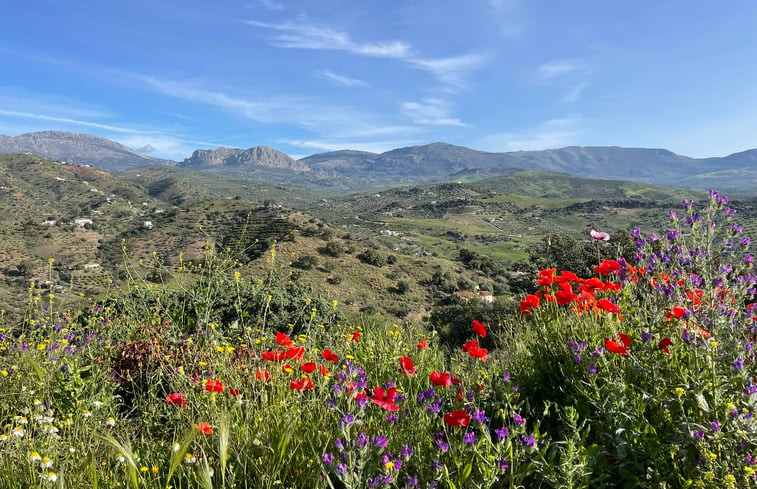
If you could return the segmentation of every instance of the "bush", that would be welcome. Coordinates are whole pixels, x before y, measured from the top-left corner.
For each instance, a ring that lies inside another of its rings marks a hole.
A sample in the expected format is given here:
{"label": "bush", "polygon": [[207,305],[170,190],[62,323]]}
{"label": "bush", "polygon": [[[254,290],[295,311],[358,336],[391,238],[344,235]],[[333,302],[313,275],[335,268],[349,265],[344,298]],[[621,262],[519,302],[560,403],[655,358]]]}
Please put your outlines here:
{"label": "bush", "polygon": [[357,255],[357,257],[361,262],[372,265],[378,267],[382,267],[385,263],[385,259],[376,251],[372,249],[368,249],[363,252]]}

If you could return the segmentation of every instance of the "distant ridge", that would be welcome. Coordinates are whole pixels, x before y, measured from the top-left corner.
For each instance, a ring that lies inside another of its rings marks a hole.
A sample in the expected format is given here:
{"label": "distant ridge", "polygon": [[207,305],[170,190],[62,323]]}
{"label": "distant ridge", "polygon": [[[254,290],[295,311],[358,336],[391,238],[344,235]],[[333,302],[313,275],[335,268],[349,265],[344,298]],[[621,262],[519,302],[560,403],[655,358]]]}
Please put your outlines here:
{"label": "distant ridge", "polygon": [[[467,181],[510,174],[520,170],[540,170],[587,178],[614,179],[697,189],[715,188],[744,193],[757,193],[757,149],[750,149],[723,157],[691,158],[660,148],[588,147],[573,146],[557,149],[492,153],[440,142],[394,149],[380,154],[349,149],[316,154],[297,160],[269,146],[257,146],[246,149],[221,147],[214,149],[198,149],[176,166],[183,169],[206,171],[267,182],[336,192],[401,185],[463,180]],[[46,131],[11,137],[0,135],[0,153],[31,153],[45,158],[93,165],[111,171],[150,165],[175,165],[172,161],[151,158],[112,141],[94,136],[56,131]]]}
{"label": "distant ridge", "polygon": [[305,171],[309,170],[307,165],[298,161],[279,151],[267,146],[257,146],[246,150],[242,149],[220,147],[214,150],[195,150],[191,156],[178,164],[180,168],[196,169],[201,168],[231,166],[257,166],[298,171]]}
{"label": "distant ridge", "polygon": [[174,165],[174,161],[153,158],[139,153],[125,146],[110,140],[87,134],[79,134],[61,131],[44,131],[23,134],[13,137],[0,135],[0,153],[29,153],[49,159],[96,166],[109,171],[115,171],[142,166],[153,165]]}

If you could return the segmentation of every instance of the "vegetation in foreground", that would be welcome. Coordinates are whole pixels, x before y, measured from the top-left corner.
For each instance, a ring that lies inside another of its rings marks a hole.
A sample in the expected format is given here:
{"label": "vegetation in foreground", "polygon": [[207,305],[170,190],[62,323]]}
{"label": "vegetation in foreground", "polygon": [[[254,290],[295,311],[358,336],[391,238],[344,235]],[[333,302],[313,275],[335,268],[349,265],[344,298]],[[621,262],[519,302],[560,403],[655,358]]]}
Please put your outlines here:
{"label": "vegetation in foreground", "polygon": [[[754,339],[757,325],[751,244],[724,197],[712,192],[704,209],[685,201],[681,213],[670,212],[670,228],[654,235],[632,230],[636,251],[632,260],[598,260],[592,277],[580,277],[570,270],[542,269],[534,293],[521,297],[520,312],[495,325],[473,321],[461,348],[441,342],[438,332],[415,325],[346,322],[337,305],[275,287],[268,277],[257,279],[234,274],[222,255],[209,255],[193,285],[182,292],[162,292],[135,278],[128,289],[82,312],[57,311],[55,296],[32,290],[25,320],[4,324],[0,338],[0,479],[5,487],[327,487],[331,488],[638,487],[756,487],[756,463]],[[217,302],[220,296],[236,298],[228,303]],[[219,308],[229,314],[215,321]]]}

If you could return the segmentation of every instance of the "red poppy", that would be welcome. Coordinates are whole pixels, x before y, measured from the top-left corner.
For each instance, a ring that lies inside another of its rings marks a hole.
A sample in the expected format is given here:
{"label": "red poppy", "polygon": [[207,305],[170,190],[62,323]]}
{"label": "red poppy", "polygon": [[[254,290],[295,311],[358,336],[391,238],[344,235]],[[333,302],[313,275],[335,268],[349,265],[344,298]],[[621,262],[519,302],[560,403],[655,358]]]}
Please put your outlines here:
{"label": "red poppy", "polygon": [[285,351],[284,355],[286,359],[296,360],[300,360],[305,353],[305,349],[302,347],[290,347]]}
{"label": "red poppy", "polygon": [[361,333],[358,331],[354,331],[352,334],[351,341],[356,342],[359,340],[360,336]]}
{"label": "red poppy", "polygon": [[394,399],[396,392],[396,388],[389,388],[385,393],[384,389],[379,386],[374,386],[374,394],[370,398],[371,401],[386,410],[393,411],[398,411],[400,407],[394,404]]}
{"label": "red poppy", "polygon": [[403,356],[399,358],[400,368],[400,372],[405,374],[409,376],[415,376],[416,374],[415,368],[413,360],[408,357]]}
{"label": "red poppy", "polygon": [[523,314],[531,314],[532,310],[539,306],[540,300],[538,295],[529,294],[525,296],[524,300],[520,301],[520,312]]}
{"label": "red poppy", "polygon": [[437,386],[450,386],[452,383],[452,376],[447,373],[443,373],[434,371],[429,374],[429,378],[432,383]]}
{"label": "red poppy", "polygon": [[222,382],[219,380],[212,379],[208,379],[205,384],[205,390],[211,392],[221,393],[224,389]]}
{"label": "red poppy", "polygon": [[684,317],[686,313],[686,309],[684,307],[676,306],[672,308],[672,314],[675,318],[679,319]]}
{"label": "red poppy", "polygon": [[213,433],[213,428],[206,422],[202,422],[194,424],[194,428],[202,433],[206,435],[209,435]]}
{"label": "red poppy", "polygon": [[596,302],[596,306],[600,309],[612,313],[620,315],[621,312],[617,306],[608,299],[602,298],[604,299],[600,299]]}
{"label": "red poppy", "polygon": [[276,334],[276,341],[279,345],[284,346],[290,346],[294,343],[293,342],[290,337],[286,334],[279,331],[277,331]]}
{"label": "red poppy", "polygon": [[664,353],[669,354],[669,347],[672,343],[672,342],[671,338],[667,337],[666,337],[659,342],[659,347]]}
{"label": "red poppy", "polygon": [[464,410],[457,410],[444,415],[444,422],[449,426],[455,427],[458,426],[467,426],[472,417]]}
{"label": "red poppy", "polygon": [[583,279],[578,277],[576,274],[570,271],[561,271],[560,276],[556,277],[555,280],[556,283],[572,282],[575,283],[582,283]]}
{"label": "red poppy", "polygon": [[261,353],[262,358],[267,361],[280,361],[286,358],[286,352],[281,350],[276,350],[274,351],[266,351]]}
{"label": "red poppy", "polygon": [[470,340],[463,344],[462,349],[463,351],[467,353],[470,348],[477,348],[480,346],[477,340],[473,339],[474,340]]}
{"label": "red poppy", "polygon": [[486,362],[488,358],[488,350],[484,348],[476,347],[470,347],[467,352],[472,357],[478,358],[484,362]]}
{"label": "red poppy", "polygon": [[185,408],[188,404],[184,397],[183,393],[175,392],[177,393],[172,393],[166,396],[166,401],[168,405],[176,405],[181,408]]}
{"label": "red poppy", "polygon": [[612,273],[616,273],[620,271],[621,267],[619,263],[615,260],[605,260],[595,267],[595,272],[600,275],[608,275]]}
{"label": "red poppy", "polygon": [[241,392],[240,390],[231,388],[230,390],[229,388],[229,394],[232,396],[237,396],[241,394]]}
{"label": "red poppy", "polygon": [[283,373],[284,372],[290,374],[294,373],[294,369],[289,363],[282,365],[281,369]]}
{"label": "red poppy", "polygon": [[429,340],[425,339],[416,344],[416,348],[421,350],[425,350],[428,349],[428,341]]}
{"label": "red poppy", "polygon": [[306,377],[302,377],[299,381],[293,379],[290,383],[290,390],[310,390],[314,388],[314,383],[310,378]]}
{"label": "red poppy", "polygon": [[577,295],[573,292],[572,287],[569,283],[565,282],[559,284],[560,290],[555,293],[556,300],[558,304],[564,306],[569,304],[576,299]]}
{"label": "red poppy", "polygon": [[482,337],[486,337],[487,333],[485,324],[478,321],[474,319],[473,322],[472,328],[475,333],[479,336]]}
{"label": "red poppy", "polygon": [[313,373],[316,369],[316,363],[314,362],[306,362],[308,363],[303,363],[301,366],[302,371],[306,373]]}
{"label": "red poppy", "polygon": [[328,376],[330,373],[330,371],[323,365],[321,364],[317,367],[319,368],[319,372],[324,376]]}
{"label": "red poppy", "polygon": [[331,351],[327,349],[323,350],[322,355],[325,360],[330,362],[334,362],[334,363],[339,361],[339,357]]}
{"label": "red poppy", "polygon": [[551,285],[554,281],[555,274],[556,272],[556,268],[549,269],[539,270],[539,278],[536,280],[537,284],[543,287],[547,287]]}
{"label": "red poppy", "polygon": [[629,336],[620,332],[618,335],[621,341],[620,343],[605,337],[605,347],[608,351],[624,356],[627,354],[628,348],[631,344],[631,340]]}
{"label": "red poppy", "polygon": [[266,371],[262,371],[258,370],[255,374],[256,380],[261,381],[266,381],[270,380],[271,377],[270,372]]}

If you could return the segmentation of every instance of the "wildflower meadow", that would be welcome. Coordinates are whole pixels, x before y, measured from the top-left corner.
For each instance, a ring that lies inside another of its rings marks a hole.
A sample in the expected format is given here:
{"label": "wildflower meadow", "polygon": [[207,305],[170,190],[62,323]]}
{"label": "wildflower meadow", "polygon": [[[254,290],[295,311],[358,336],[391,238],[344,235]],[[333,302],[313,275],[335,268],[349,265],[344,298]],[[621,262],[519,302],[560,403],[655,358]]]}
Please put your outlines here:
{"label": "wildflower meadow", "polygon": [[[757,330],[756,281],[749,241],[726,197],[712,191],[708,202],[687,202],[669,214],[669,227],[653,233],[630,230],[637,247],[633,259],[598,259],[592,276],[580,277],[570,270],[544,269],[535,278],[532,292],[516,298],[514,315],[498,325],[473,320],[462,348],[447,345],[423,323],[393,324],[374,320],[359,322],[342,313],[338,304],[305,295],[293,283],[281,289],[272,273],[262,278],[240,276],[229,258],[212,252],[199,271],[173,270],[188,279],[174,290],[153,289],[136,274],[109,295],[76,312],[60,309],[53,294],[39,293],[32,285],[24,320],[0,320],[0,487],[5,488],[402,488],[470,488],[757,487],[757,375],[754,346]],[[607,245],[607,233],[596,232],[597,246]]]}

